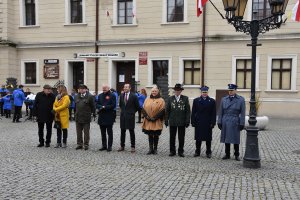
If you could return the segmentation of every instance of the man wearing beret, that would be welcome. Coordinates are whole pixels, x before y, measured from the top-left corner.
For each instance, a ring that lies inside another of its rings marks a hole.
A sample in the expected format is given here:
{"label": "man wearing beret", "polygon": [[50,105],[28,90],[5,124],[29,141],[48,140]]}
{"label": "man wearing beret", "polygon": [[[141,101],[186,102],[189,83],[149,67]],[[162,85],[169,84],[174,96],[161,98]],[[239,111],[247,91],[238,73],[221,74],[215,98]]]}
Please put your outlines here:
{"label": "man wearing beret", "polygon": [[195,127],[195,131],[196,149],[194,156],[195,157],[201,156],[200,155],[201,145],[202,141],[206,141],[206,154],[207,158],[211,158],[211,152],[212,130],[216,123],[216,104],[214,99],[209,97],[208,94],[209,87],[205,86],[204,86],[200,88],[201,92],[201,96],[197,98],[194,99],[192,108],[191,121],[192,126]]}
{"label": "man wearing beret", "polygon": [[245,99],[237,94],[236,93],[237,85],[233,84],[228,84],[228,93],[230,94],[222,98],[218,115],[218,126],[221,131],[221,143],[225,143],[225,155],[222,159],[227,160],[225,159],[230,159],[230,144],[234,144],[234,150],[235,160],[240,161],[239,154],[240,135],[240,131],[244,129],[245,119]]}
{"label": "man wearing beret", "polygon": [[190,106],[188,97],[181,94],[184,89],[182,85],[182,84],[177,83],[173,89],[174,89],[175,93],[176,94],[168,98],[166,106],[166,116],[165,125],[166,127],[170,125],[170,152],[169,156],[175,156],[176,154],[176,145],[175,147],[176,139],[176,135],[178,129],[178,137],[179,143],[178,154],[180,157],[184,157],[184,149],[185,133],[185,129],[189,126],[190,120]]}
{"label": "man wearing beret", "polygon": [[[54,117],[53,113],[52,115],[53,104],[55,100],[55,96],[51,91],[52,87],[47,84],[43,86],[43,90],[42,92],[38,92],[35,98],[34,104],[33,107],[33,115],[36,116],[38,124],[38,129],[39,143],[38,147],[42,147],[45,145],[44,142],[46,143],[46,147],[50,147],[52,131],[52,125]],[[46,142],[44,139],[44,126],[46,123],[46,128],[47,132],[46,137]]]}
{"label": "man wearing beret", "polygon": [[[77,139],[77,145],[76,150],[81,149],[89,150],[90,130],[90,124],[92,116],[92,113],[95,117],[95,101],[93,96],[87,91],[88,89],[86,85],[81,84],[79,87],[78,91],[79,91],[78,95],[75,96],[75,105],[76,109],[75,116],[76,125]],[[83,131],[84,133],[84,140],[83,137]]]}

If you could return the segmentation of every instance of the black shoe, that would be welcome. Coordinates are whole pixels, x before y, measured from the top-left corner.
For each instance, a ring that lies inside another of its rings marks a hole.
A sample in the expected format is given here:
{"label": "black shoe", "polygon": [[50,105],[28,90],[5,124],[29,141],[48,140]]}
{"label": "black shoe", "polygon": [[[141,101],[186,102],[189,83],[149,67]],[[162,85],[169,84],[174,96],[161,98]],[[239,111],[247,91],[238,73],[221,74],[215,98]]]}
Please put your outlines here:
{"label": "black shoe", "polygon": [[186,156],[182,153],[178,153],[179,157],[184,157]]}
{"label": "black shoe", "polygon": [[230,159],[230,156],[225,155],[225,156],[221,158],[224,160]]}
{"label": "black shoe", "polygon": [[149,155],[153,154],[153,150],[149,150],[147,154],[145,155]]}
{"label": "black shoe", "polygon": [[83,147],[82,146],[78,146],[77,145],[76,150],[83,149]]}
{"label": "black shoe", "polygon": [[39,143],[41,144],[37,145],[37,147],[43,147],[45,145],[43,143]]}
{"label": "black shoe", "polygon": [[89,148],[90,147],[86,146],[85,145],[84,150],[88,150]]}
{"label": "black shoe", "polygon": [[99,149],[99,151],[103,151],[108,149],[105,147],[103,147]]}
{"label": "black shoe", "polygon": [[152,154],[156,155],[157,154],[157,150],[155,148],[152,152]]}
{"label": "black shoe", "polygon": [[177,154],[173,152],[172,152],[168,155],[171,157],[175,156]]}
{"label": "black shoe", "polygon": [[45,147],[50,147],[50,144],[48,143],[46,143]]}
{"label": "black shoe", "polygon": [[111,152],[112,150],[112,148],[110,146],[108,149],[107,147],[107,152]]}
{"label": "black shoe", "polygon": [[200,153],[196,153],[192,156],[197,157],[201,156],[200,155]]}
{"label": "black shoe", "polygon": [[235,156],[235,160],[237,161],[241,161],[242,160],[238,157],[240,156]]}
{"label": "black shoe", "polygon": [[211,158],[211,153],[210,153],[206,155],[208,157],[206,158]]}

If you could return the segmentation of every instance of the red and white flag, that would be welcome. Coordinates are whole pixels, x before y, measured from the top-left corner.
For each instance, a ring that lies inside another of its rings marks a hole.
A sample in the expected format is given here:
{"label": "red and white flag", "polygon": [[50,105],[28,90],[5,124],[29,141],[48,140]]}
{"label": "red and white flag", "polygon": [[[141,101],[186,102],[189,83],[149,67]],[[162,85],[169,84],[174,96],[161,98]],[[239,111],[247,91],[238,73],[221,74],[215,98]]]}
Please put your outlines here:
{"label": "red and white flag", "polygon": [[197,0],[197,17],[199,17],[203,11],[203,8],[205,4],[206,4],[208,0]]}
{"label": "red and white flag", "polygon": [[299,0],[298,0],[292,11],[292,15],[291,18],[292,20],[300,22],[300,11]]}

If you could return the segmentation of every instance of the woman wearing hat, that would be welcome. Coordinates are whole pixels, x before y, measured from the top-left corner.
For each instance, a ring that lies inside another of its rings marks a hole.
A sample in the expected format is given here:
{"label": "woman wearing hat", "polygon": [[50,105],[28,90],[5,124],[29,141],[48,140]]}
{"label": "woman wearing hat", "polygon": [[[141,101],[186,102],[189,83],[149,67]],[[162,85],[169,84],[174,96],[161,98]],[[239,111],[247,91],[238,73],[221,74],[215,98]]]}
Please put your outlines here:
{"label": "woman wearing hat", "polygon": [[[58,93],[58,94],[53,105],[53,109],[55,113],[55,128],[57,128],[57,143],[55,147],[56,148],[57,148],[61,147],[66,148],[68,132],[69,122],[69,111],[70,99],[65,86],[63,85],[59,85],[57,89]],[[61,140],[63,136],[63,143],[61,143]]]}
{"label": "woman wearing hat", "polygon": [[161,97],[159,93],[159,89],[156,87],[151,88],[151,93],[150,97],[145,100],[144,105],[142,111],[144,118],[144,120],[142,126],[143,132],[148,135],[149,144],[149,148],[148,155],[153,154],[157,154],[157,148],[160,134],[161,134],[163,127],[163,118],[165,111],[165,103],[163,99]]}

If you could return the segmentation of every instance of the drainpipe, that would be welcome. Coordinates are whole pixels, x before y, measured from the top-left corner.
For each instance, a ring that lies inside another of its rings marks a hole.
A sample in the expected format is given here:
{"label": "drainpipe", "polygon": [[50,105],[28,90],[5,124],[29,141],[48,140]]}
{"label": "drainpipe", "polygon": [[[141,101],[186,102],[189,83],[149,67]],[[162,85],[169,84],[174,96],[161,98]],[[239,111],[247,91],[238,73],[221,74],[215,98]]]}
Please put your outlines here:
{"label": "drainpipe", "polygon": [[[96,23],[95,40],[95,53],[98,53],[99,52],[99,48],[97,43],[99,40],[99,0],[96,0]],[[95,58],[95,91],[97,95],[98,93],[98,74],[99,58]]]}
{"label": "drainpipe", "polygon": [[201,86],[204,86],[205,80],[204,81],[205,65],[205,48],[206,42],[205,44],[206,30],[206,6],[204,6],[202,14],[203,15],[202,32],[202,55],[201,62],[202,60],[201,65],[202,65],[201,76]]}

